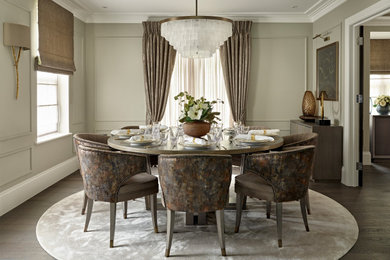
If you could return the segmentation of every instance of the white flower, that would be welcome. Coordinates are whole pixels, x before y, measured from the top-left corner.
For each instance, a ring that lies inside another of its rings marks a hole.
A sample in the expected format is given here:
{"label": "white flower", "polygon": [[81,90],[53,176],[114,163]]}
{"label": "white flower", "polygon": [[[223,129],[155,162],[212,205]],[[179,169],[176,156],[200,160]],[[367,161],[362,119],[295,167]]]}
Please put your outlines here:
{"label": "white flower", "polygon": [[188,112],[188,116],[193,120],[200,120],[203,110],[201,109],[197,109],[196,106],[194,106],[190,108]]}
{"label": "white flower", "polygon": [[209,108],[208,104],[204,103],[200,103],[202,104],[199,104],[199,107],[204,110],[210,109]]}
{"label": "white flower", "polygon": [[387,102],[383,100],[379,102],[379,105],[383,107],[385,107],[387,103],[385,103]]}

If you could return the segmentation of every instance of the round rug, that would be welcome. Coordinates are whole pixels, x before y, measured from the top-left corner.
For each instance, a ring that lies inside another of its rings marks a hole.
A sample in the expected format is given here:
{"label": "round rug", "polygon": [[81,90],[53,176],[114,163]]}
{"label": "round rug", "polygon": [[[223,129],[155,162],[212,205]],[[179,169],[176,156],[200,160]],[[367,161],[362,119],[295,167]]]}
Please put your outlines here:
{"label": "round rug", "polygon": [[[177,259],[305,259],[338,259],[349,251],[356,242],[358,235],[358,227],[354,218],[348,210],[333,200],[317,192],[310,191],[310,197],[312,212],[308,217],[310,232],[306,232],[301,215],[299,202],[283,203],[283,248],[278,248],[275,213],[275,205],[272,204],[271,219],[266,218],[265,203],[261,201],[248,200],[248,210],[243,211],[241,224],[239,233],[234,233],[235,217],[235,210],[225,210],[225,238],[227,257],[221,257],[217,234],[216,225],[198,226],[186,226],[184,222],[185,214],[177,211],[171,252],[171,256]],[[166,212],[162,207],[158,211],[159,234],[154,233],[152,225],[150,212],[144,209],[144,198],[129,202],[127,219],[123,219],[122,207],[118,204],[114,244],[114,248],[109,249],[109,203],[95,202],[88,232],[83,232],[85,216],[80,215],[80,211],[84,192],[79,192],[60,201],[47,210],[37,223],[36,232],[39,243],[50,255],[58,259],[163,259],[166,245]]]}

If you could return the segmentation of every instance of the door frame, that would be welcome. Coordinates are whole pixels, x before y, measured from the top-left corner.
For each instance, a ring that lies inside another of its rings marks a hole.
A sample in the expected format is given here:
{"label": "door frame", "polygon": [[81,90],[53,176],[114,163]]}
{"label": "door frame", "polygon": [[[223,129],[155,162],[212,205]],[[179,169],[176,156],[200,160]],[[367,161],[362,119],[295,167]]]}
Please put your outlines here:
{"label": "door frame", "polygon": [[344,70],[343,73],[344,77],[343,82],[343,105],[342,122],[344,122],[343,158],[344,164],[342,178],[342,182],[349,186],[358,186],[358,172],[356,168],[356,163],[359,162],[359,108],[356,102],[356,96],[359,92],[359,46],[355,43],[358,35],[358,27],[364,23],[374,18],[382,15],[388,12],[390,8],[390,1],[386,0],[382,0],[351,16],[345,20],[343,27],[343,66]]}

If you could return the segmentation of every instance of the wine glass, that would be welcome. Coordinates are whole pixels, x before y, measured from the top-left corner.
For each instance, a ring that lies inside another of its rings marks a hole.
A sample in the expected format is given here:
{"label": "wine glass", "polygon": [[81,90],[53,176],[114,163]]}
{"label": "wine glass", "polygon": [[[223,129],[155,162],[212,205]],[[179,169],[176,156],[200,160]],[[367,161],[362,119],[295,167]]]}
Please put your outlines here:
{"label": "wine glass", "polygon": [[153,139],[158,140],[160,140],[160,123],[158,122],[154,122],[152,128],[152,133]]}
{"label": "wine glass", "polygon": [[172,147],[176,146],[177,141],[179,132],[179,128],[177,127],[170,127],[169,132],[169,136],[171,143]]}

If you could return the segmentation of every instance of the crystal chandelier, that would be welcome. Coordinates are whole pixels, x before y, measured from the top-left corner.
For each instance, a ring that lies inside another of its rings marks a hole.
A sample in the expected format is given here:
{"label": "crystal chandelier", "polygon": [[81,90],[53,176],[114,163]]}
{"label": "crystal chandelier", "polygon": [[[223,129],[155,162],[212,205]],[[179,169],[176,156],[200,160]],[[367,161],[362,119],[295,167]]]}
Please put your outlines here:
{"label": "crystal chandelier", "polygon": [[198,4],[196,0],[196,12],[195,16],[183,16],[170,18],[160,21],[161,25],[161,34],[184,58],[202,58],[211,57],[216,51],[232,34],[232,20],[223,17],[205,16],[198,16]]}

